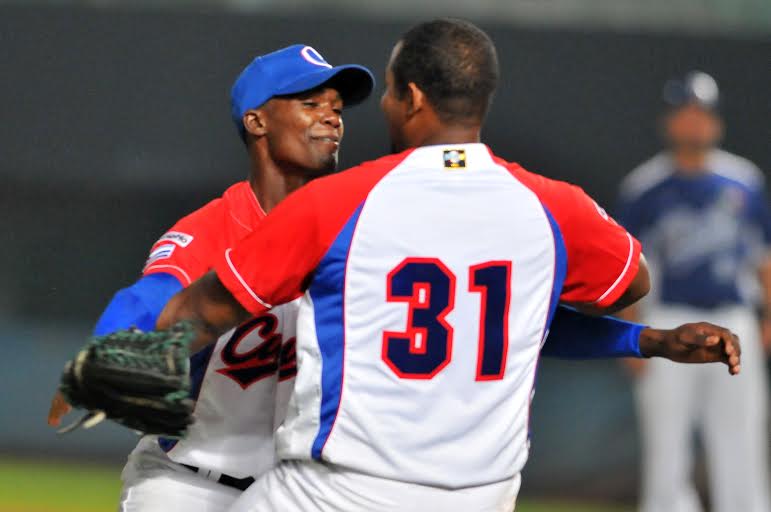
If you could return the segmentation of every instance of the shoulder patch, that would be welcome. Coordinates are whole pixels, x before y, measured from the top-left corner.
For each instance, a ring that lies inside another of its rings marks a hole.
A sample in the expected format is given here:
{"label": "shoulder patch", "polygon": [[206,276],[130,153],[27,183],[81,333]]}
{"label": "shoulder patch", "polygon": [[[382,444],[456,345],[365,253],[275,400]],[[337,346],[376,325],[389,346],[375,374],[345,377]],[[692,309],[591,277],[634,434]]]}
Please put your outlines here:
{"label": "shoulder patch", "polygon": [[162,236],[156,243],[165,242],[172,242],[183,248],[188,246],[194,239],[193,236],[182,232],[174,231],[169,231]]}
{"label": "shoulder patch", "polygon": [[166,259],[170,257],[173,253],[175,249],[175,245],[171,244],[165,244],[157,247],[151,252],[145,264],[145,269],[151,265],[158,260],[162,259]]}

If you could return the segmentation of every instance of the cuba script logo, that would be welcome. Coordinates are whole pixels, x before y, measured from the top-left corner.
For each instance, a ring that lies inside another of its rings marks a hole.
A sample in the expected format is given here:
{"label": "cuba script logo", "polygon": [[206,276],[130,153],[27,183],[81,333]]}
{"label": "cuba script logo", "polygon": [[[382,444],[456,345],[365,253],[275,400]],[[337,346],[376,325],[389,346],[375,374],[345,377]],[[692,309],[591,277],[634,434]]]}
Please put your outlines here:
{"label": "cuba script logo", "polygon": [[284,341],[282,335],[276,332],[279,322],[275,315],[267,313],[243,324],[236,330],[223,348],[220,357],[225,366],[215,371],[235,381],[242,389],[246,389],[254,383],[278,373],[279,380],[286,380],[292,378],[296,375],[296,363],[295,338]]}
{"label": "cuba script logo", "polygon": [[313,48],[309,46],[305,46],[300,52],[303,58],[307,61],[314,65],[323,67],[328,68],[332,68],[331,64],[328,64],[318,51]]}

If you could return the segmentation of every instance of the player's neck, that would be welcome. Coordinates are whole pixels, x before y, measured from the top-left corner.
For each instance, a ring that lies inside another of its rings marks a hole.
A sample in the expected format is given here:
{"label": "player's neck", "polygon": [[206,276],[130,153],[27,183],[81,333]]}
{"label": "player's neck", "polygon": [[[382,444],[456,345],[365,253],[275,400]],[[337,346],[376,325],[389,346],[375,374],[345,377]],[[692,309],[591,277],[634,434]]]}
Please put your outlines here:
{"label": "player's neck", "polygon": [[282,173],[275,165],[264,165],[258,166],[253,163],[249,178],[249,183],[260,205],[265,212],[268,213],[289,194],[303,185],[307,182],[306,178],[298,175]]}
{"label": "player's neck", "polygon": [[674,152],[673,157],[675,166],[680,173],[687,175],[694,175],[702,173],[706,170],[707,165],[708,155],[706,152],[700,153],[683,153]]}
{"label": "player's neck", "polygon": [[481,126],[475,125],[441,125],[440,127],[427,133],[423,136],[418,138],[417,143],[413,146],[443,145],[452,144],[477,143],[481,141],[480,135],[481,131]]}

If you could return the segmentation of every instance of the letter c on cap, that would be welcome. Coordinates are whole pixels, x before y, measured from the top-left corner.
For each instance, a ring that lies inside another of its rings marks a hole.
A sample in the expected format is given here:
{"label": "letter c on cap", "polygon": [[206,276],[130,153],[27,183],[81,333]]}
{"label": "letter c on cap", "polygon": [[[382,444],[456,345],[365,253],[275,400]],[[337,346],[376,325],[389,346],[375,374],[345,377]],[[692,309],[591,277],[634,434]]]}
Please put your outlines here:
{"label": "letter c on cap", "polygon": [[322,56],[313,48],[309,46],[305,46],[300,53],[304,59],[312,64],[323,67],[328,68],[332,68],[332,66],[326,62]]}

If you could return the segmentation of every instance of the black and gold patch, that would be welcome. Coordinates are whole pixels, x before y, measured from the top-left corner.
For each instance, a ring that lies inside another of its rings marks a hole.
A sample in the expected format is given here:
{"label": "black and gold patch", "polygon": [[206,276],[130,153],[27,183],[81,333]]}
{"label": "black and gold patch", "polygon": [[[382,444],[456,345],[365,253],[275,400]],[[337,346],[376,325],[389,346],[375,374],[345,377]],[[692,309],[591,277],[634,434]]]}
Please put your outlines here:
{"label": "black and gold patch", "polygon": [[452,169],[462,168],[466,168],[466,154],[465,150],[461,149],[455,150],[444,150],[443,158],[444,160],[444,167]]}

